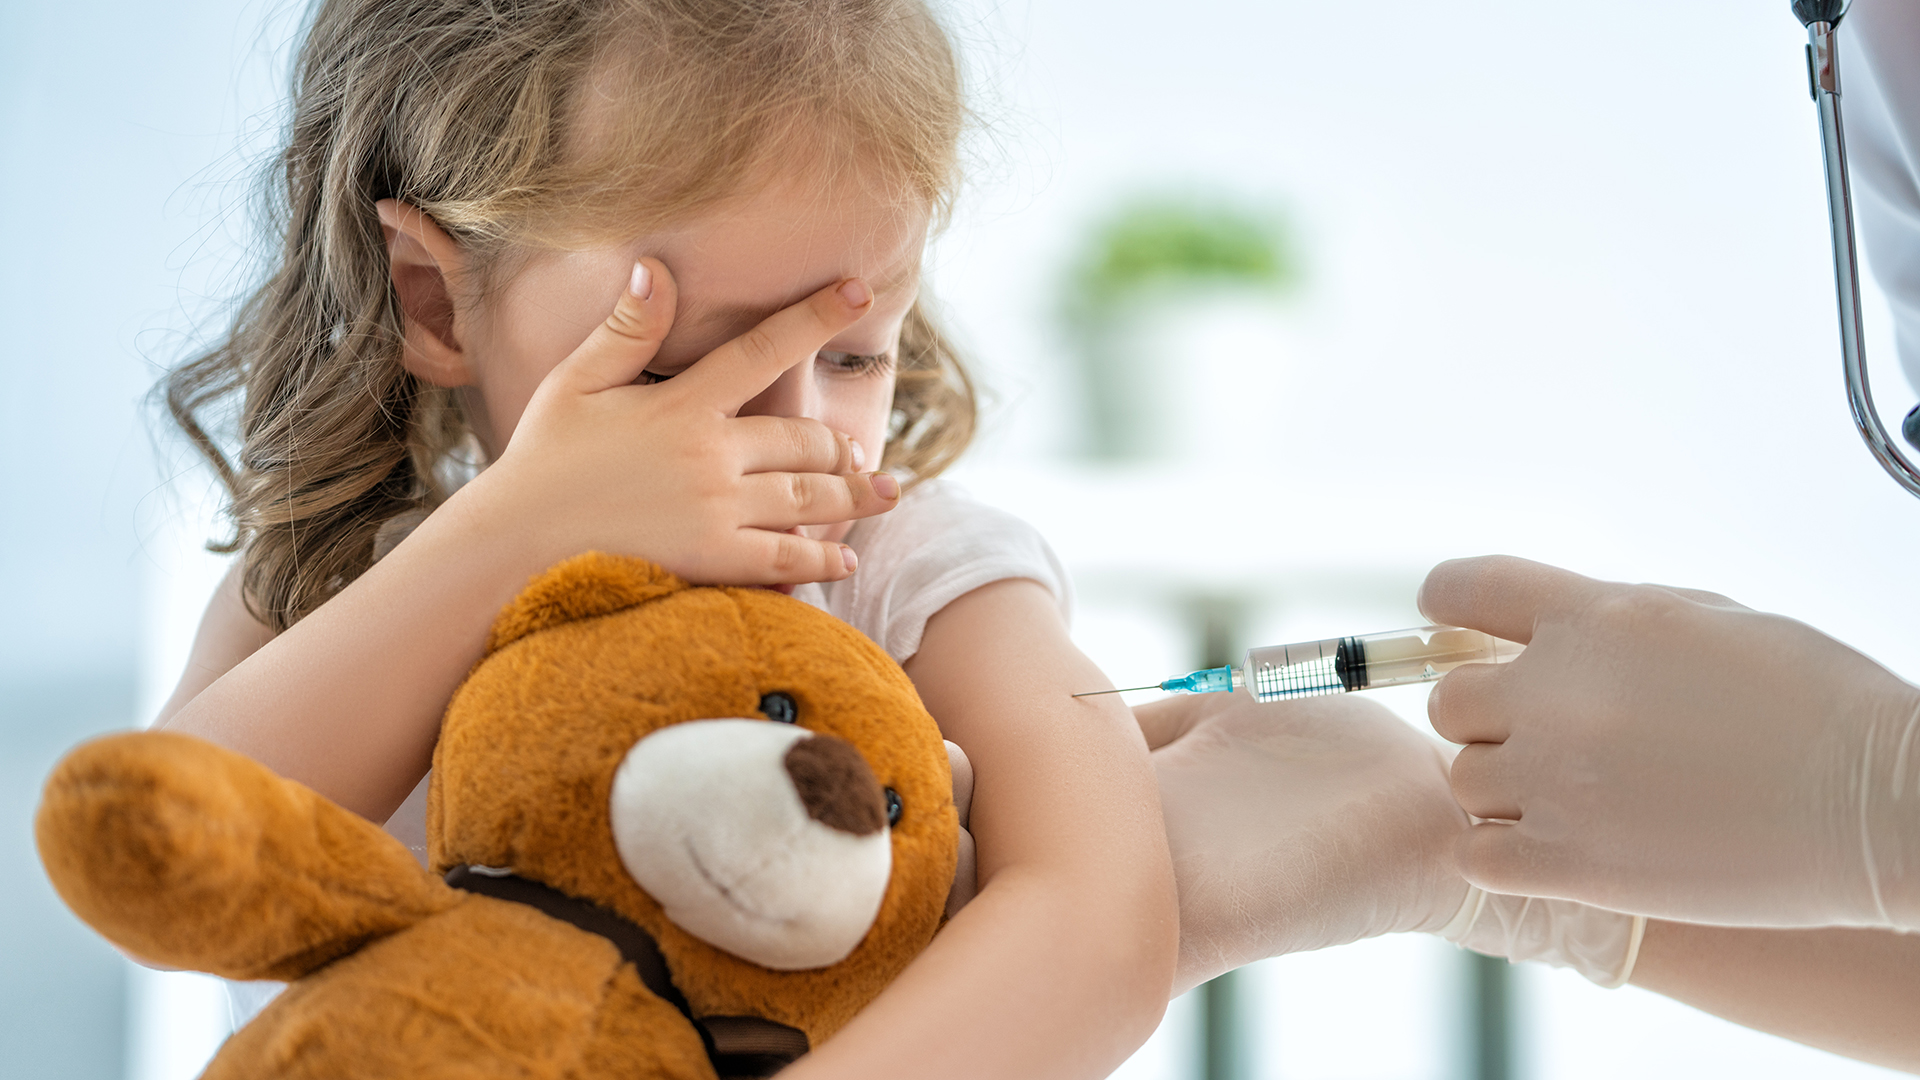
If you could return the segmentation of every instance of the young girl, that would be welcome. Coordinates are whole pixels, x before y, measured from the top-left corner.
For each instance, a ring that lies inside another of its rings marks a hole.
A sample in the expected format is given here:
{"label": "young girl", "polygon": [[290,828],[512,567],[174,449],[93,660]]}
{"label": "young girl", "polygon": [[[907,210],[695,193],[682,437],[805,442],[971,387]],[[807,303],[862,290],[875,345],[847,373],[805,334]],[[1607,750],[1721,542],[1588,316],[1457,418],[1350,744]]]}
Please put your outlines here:
{"label": "young girl", "polygon": [[[390,818],[427,771],[443,704],[479,654],[492,616],[538,571],[584,549],[646,557],[695,582],[780,586],[853,622],[901,661],[943,729],[973,760],[978,895],[862,1017],[791,1069],[791,1076],[1102,1076],[1145,1038],[1163,1011],[1178,942],[1174,890],[1152,773],[1138,728],[1117,698],[1069,698],[1106,681],[1067,639],[1064,577],[1032,529],[932,481],[968,441],[974,408],[965,374],[915,302],[928,224],[948,205],[962,111],[955,64],[944,34],[916,0],[328,0],[318,8],[299,59],[290,140],[274,178],[284,249],[223,345],[171,376],[169,404],[227,482],[241,559],[209,606],[185,675],[159,722],[239,749],[374,821]],[[238,453],[229,464],[199,418],[236,396]]]}

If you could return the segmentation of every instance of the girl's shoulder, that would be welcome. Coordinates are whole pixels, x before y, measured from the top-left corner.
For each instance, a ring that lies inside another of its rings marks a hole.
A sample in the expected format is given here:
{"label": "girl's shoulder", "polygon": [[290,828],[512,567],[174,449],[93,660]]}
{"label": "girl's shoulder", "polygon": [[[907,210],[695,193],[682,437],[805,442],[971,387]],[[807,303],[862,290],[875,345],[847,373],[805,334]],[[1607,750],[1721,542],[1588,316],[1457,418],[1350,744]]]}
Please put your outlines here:
{"label": "girl's shoulder", "polygon": [[934,479],[911,488],[891,512],[858,522],[846,538],[860,560],[855,574],[844,581],[799,589],[794,594],[853,624],[902,663],[916,652],[927,620],[958,597],[999,580],[1028,578],[1049,589],[1064,616],[1071,614],[1072,586],[1063,564],[1038,530],[1018,516],[979,500],[950,480]]}

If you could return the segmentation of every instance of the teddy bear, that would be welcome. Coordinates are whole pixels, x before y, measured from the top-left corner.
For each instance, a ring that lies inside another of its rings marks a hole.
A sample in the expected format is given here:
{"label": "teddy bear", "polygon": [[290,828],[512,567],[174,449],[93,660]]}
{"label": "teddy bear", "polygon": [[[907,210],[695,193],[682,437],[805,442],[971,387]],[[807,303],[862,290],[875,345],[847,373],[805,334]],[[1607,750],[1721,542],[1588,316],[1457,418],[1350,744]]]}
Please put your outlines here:
{"label": "teddy bear", "polygon": [[901,668],[842,621],[770,589],[693,587],[646,561],[587,553],[541,574],[496,618],[482,659],[451,698],[435,753],[428,807],[429,870],[380,828],[240,755],[176,732],[130,732],[79,746],[51,774],[35,824],[42,861],[61,896],[78,915],[130,954],[153,964],[291,985],[220,1050],[205,1077],[611,1077],[686,1080],[769,1075],[842,1027],[927,945],[943,920],[959,839],[945,743]]}

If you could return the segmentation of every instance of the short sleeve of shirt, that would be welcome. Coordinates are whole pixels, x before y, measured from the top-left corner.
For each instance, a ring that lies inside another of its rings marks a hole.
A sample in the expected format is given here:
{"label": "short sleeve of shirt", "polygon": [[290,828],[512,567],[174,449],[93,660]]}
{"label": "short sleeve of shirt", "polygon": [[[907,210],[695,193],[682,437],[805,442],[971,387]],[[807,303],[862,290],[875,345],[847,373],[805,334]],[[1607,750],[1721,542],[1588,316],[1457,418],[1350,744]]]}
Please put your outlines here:
{"label": "short sleeve of shirt", "polygon": [[928,619],[962,595],[999,580],[1031,579],[1050,591],[1064,616],[1071,617],[1071,582],[1056,555],[1036,529],[1018,517],[975,500],[949,481],[933,480],[911,489],[892,512],[857,523],[846,538],[858,557],[857,572],[841,582],[797,587],[793,594],[855,626],[902,664],[918,651]]}

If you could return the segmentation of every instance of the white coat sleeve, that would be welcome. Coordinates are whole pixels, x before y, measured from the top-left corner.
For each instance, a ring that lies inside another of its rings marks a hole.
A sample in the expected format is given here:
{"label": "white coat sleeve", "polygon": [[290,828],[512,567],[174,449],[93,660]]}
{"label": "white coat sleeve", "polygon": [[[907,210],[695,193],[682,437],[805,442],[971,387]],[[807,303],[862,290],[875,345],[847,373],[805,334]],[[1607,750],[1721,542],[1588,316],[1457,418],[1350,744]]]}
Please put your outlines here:
{"label": "white coat sleeve", "polygon": [[1840,25],[1841,101],[1847,152],[1860,227],[1860,240],[1872,274],[1888,298],[1895,321],[1896,347],[1909,384],[1920,390],[1920,4],[1906,0],[1855,0]]}

